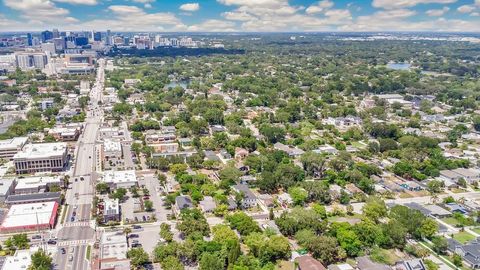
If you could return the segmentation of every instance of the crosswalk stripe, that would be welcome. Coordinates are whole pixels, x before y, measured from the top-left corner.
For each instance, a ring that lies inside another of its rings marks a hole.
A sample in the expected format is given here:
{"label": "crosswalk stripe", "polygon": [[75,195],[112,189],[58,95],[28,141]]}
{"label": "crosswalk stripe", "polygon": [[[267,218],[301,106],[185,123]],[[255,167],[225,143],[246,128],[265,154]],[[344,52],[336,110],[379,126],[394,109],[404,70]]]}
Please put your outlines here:
{"label": "crosswalk stripe", "polygon": [[86,239],[84,240],[78,240],[62,241],[57,243],[57,246],[71,246],[82,245],[89,244],[93,242],[94,241]]}

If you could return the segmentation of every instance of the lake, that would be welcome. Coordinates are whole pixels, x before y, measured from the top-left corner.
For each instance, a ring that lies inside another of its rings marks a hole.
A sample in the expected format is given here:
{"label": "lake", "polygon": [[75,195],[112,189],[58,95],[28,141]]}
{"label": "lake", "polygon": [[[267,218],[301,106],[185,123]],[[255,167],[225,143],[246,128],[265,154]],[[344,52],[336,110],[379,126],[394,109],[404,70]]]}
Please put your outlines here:
{"label": "lake", "polygon": [[411,64],[407,63],[388,63],[386,67],[390,69],[399,70],[410,70],[411,66]]}

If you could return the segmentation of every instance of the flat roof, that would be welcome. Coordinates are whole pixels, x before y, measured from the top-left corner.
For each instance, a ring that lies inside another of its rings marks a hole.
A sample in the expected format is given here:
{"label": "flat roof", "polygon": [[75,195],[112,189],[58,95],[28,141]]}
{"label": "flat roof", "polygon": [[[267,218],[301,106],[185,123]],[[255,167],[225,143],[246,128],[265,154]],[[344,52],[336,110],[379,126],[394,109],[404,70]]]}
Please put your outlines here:
{"label": "flat roof", "polygon": [[6,194],[10,189],[14,181],[14,179],[1,179],[0,182],[0,195],[6,195]]}
{"label": "flat roof", "polygon": [[103,181],[107,183],[122,183],[137,182],[136,173],[135,175],[135,170],[116,171],[110,170],[104,172],[104,176]]}
{"label": "flat roof", "polygon": [[24,144],[25,145],[28,139],[28,137],[15,137],[15,138],[3,140],[0,140],[0,150],[4,150],[17,149],[21,148]]}
{"label": "flat roof", "polygon": [[1,269],[28,269],[31,263],[31,254],[30,250],[17,250],[13,256],[8,256],[4,257],[3,268]]}
{"label": "flat roof", "polygon": [[15,188],[16,189],[25,189],[38,187],[43,186],[48,184],[52,184],[61,183],[62,180],[61,180],[60,176],[38,176],[34,177],[16,178],[17,184]]}
{"label": "flat roof", "polygon": [[61,194],[60,192],[45,192],[43,193],[22,194],[13,195],[7,196],[9,197],[5,200],[7,204],[18,203],[34,201],[43,200],[47,201],[49,200],[54,201],[59,199]]}
{"label": "flat roof", "polygon": [[48,143],[32,144],[28,144],[24,146],[23,150],[14,155],[14,159],[24,159],[41,158],[45,158],[53,156],[60,156],[64,154],[67,148],[67,144],[63,142],[57,142],[55,143]]}
{"label": "flat roof", "polygon": [[58,203],[54,202],[43,202],[41,203],[36,203],[24,204],[12,205],[9,210],[5,217],[1,226],[3,228],[28,227],[33,226],[53,223],[54,218],[58,207]]}
{"label": "flat roof", "polygon": [[126,258],[126,254],[128,249],[127,244],[126,236],[120,231],[116,232],[106,232],[102,234],[101,241],[101,259],[111,258],[124,259]]}
{"label": "flat roof", "polygon": [[113,140],[109,139],[105,139],[104,142],[104,150],[110,152],[117,152],[122,150],[120,141]]}

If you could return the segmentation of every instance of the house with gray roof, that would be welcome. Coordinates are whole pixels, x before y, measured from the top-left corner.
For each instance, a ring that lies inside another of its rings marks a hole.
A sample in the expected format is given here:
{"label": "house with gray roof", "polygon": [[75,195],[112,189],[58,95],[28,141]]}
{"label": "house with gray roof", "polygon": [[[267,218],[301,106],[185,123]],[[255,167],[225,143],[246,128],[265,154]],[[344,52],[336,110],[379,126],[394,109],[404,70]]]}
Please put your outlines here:
{"label": "house with gray roof", "polygon": [[455,253],[461,256],[463,260],[467,263],[470,268],[476,269],[480,269],[480,240],[478,237],[477,239],[467,243],[463,245],[457,241],[452,239],[447,239],[448,245],[448,250],[453,253]]}
{"label": "house with gray roof", "polygon": [[177,215],[182,211],[180,210],[191,208],[193,207],[193,204],[190,197],[188,196],[177,196],[175,199],[175,205],[173,209],[176,215]]}
{"label": "house with gray roof", "polygon": [[231,187],[236,193],[240,193],[243,194],[243,198],[241,202],[243,208],[249,208],[253,207],[257,205],[257,198],[253,192],[249,189],[247,185],[242,184],[238,184]]}

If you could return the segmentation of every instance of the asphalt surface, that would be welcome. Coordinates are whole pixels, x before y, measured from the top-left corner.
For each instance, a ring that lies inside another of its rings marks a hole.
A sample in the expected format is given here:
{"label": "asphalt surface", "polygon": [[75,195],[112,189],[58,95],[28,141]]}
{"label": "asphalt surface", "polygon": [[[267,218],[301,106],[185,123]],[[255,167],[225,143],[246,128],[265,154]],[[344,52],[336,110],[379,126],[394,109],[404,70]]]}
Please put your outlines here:
{"label": "asphalt surface", "polygon": [[[86,257],[86,252],[88,244],[93,244],[95,232],[91,225],[91,204],[94,194],[94,188],[96,177],[95,168],[96,156],[95,146],[97,137],[97,133],[102,121],[103,113],[102,109],[98,106],[104,86],[104,60],[99,60],[99,67],[97,71],[97,79],[90,93],[90,102],[87,109],[87,113],[84,130],[77,143],[73,172],[70,182],[70,189],[68,189],[66,196],[66,201],[68,205],[67,215],[64,223],[57,234],[59,250],[55,259],[56,269],[63,270],[63,269],[84,270],[90,269],[90,264]],[[62,248],[66,251],[63,255]]]}

